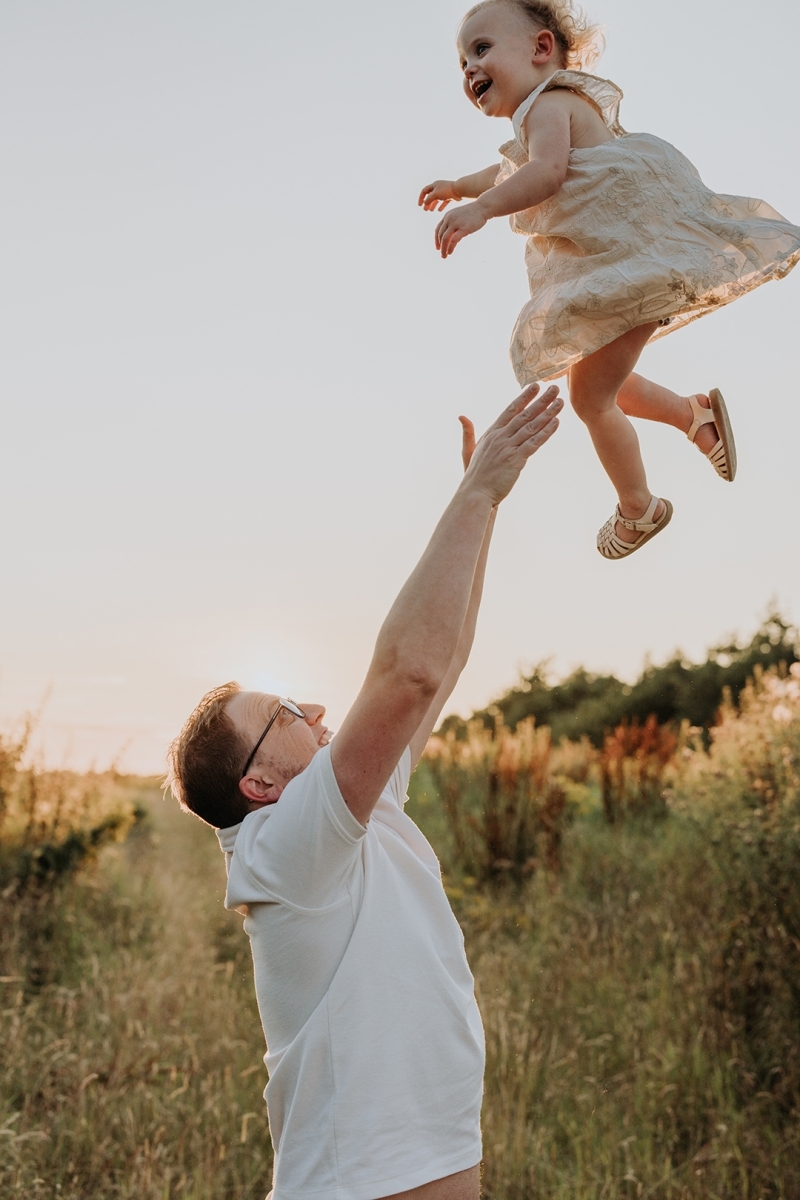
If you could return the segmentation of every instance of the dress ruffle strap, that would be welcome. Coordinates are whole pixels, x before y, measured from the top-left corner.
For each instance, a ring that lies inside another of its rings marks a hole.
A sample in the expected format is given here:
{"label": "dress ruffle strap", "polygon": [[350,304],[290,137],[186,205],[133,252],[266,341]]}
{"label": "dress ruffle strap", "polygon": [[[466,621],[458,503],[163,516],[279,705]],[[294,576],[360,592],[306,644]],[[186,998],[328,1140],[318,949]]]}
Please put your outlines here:
{"label": "dress ruffle strap", "polygon": [[[516,141],[527,157],[527,138],[524,122],[533,105],[540,95],[553,88],[566,88],[588,99],[598,111],[612,134],[622,136],[626,132],[619,122],[619,110],[623,95],[621,89],[611,81],[575,70],[560,70],[546,80],[526,98],[513,114],[512,120]],[[513,154],[513,142],[502,146],[499,152],[517,164],[518,154]]]}

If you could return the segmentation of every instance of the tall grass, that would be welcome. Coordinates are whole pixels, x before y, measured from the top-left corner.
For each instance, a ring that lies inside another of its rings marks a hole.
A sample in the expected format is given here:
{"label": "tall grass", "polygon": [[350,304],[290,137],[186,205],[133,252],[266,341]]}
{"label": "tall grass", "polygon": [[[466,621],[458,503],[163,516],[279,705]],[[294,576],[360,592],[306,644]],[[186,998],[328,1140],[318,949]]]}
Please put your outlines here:
{"label": "tall grass", "polygon": [[564,876],[555,888],[540,876],[520,894],[510,892],[489,902],[470,888],[456,889],[454,901],[465,932],[487,1033],[488,1056],[484,1113],[486,1200],[618,1196],[696,1197],[797,1196],[800,1192],[800,1131],[797,1118],[797,1033],[781,1042],[791,1022],[786,993],[775,989],[761,1001],[762,1031],[754,1036],[738,996],[725,991],[727,932],[737,913],[700,830],[676,821],[645,830],[632,823],[612,830],[599,818],[578,823],[566,835]]}
{"label": "tall grass", "polygon": [[109,841],[122,841],[141,814],[129,792],[121,786],[121,779],[114,769],[99,773],[79,774],[65,770],[46,771],[27,761],[33,722],[28,719],[18,737],[0,738],[0,889],[13,891],[18,894],[30,886],[43,885],[71,872]]}
{"label": "tall grass", "polygon": [[[653,725],[618,729],[594,758],[583,755],[586,787],[595,801],[568,804],[557,871],[540,870],[527,884],[478,886],[474,850],[465,857],[455,836],[444,843],[449,892],[465,932],[487,1030],[485,1197],[489,1199],[612,1197],[800,1197],[800,671],[759,677],[740,698],[741,711],[726,707],[707,752],[689,730],[680,739]],[[412,810],[426,826],[437,809],[434,789],[449,767],[429,763],[416,785]],[[470,782],[459,783],[466,796],[486,787],[486,755]],[[476,814],[472,832],[486,828]]]}
{"label": "tall grass", "polygon": [[[715,729],[709,748],[686,730],[668,762],[661,732],[639,726],[596,751],[587,745],[553,747],[546,733],[529,725],[516,737],[500,727],[473,739],[471,750],[435,743],[413,781],[410,810],[428,832],[443,860],[446,885],[464,932],[487,1034],[484,1200],[603,1200],[630,1196],[663,1200],[798,1200],[800,1179],[800,677],[774,674],[757,678]],[[77,872],[54,873],[4,888],[0,903],[0,1007],[5,1051],[0,1069],[0,1195],[27,1197],[261,1200],[270,1183],[271,1155],[263,1100],[263,1047],[241,917],[223,912],[224,866],[213,835],[155,794],[129,787],[123,803],[147,809],[124,843],[108,843]],[[622,756],[613,825],[603,807],[603,771]],[[558,841],[546,822],[557,815]]]}
{"label": "tall grass", "polygon": [[678,748],[679,738],[670,726],[661,726],[652,713],[641,726],[637,720],[622,723],[612,732],[606,734],[602,751],[598,757],[603,809],[609,824],[614,824],[630,815],[664,817],[666,812],[665,776]]}
{"label": "tall grass", "polygon": [[498,718],[494,730],[488,731],[479,721],[469,725],[466,738],[457,740],[453,735],[432,739],[425,757],[428,770],[438,794],[448,822],[456,856],[463,868],[484,882],[505,874],[518,879],[532,874],[542,864],[558,868],[567,799],[566,789],[554,773],[555,764],[549,729],[535,729],[533,721],[522,722],[513,735]]}
{"label": "tall grass", "polygon": [[213,833],[169,808],[155,791],[132,796],[150,811],[150,821],[138,824],[124,845],[105,848],[99,865],[14,901],[7,896],[0,912],[0,991],[5,1052],[0,1070],[0,1196],[59,1196],[69,1200],[114,1197],[148,1200],[177,1196],[199,1200],[264,1195],[268,1187],[271,1159],[263,1100],[263,1041],[252,991],[250,961],[240,917],[223,912],[224,864]]}

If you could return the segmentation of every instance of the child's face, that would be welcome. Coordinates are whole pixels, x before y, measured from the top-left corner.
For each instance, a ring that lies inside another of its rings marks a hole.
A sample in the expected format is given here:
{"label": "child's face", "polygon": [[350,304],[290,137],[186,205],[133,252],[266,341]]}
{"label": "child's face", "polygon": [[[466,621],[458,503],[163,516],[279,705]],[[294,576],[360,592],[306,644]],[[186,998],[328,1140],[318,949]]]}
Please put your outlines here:
{"label": "child's face", "polygon": [[481,9],[463,23],[458,34],[457,47],[464,76],[464,90],[470,101],[487,116],[510,118],[519,106],[554,68],[554,38],[548,31],[538,31],[515,6],[498,2]]}

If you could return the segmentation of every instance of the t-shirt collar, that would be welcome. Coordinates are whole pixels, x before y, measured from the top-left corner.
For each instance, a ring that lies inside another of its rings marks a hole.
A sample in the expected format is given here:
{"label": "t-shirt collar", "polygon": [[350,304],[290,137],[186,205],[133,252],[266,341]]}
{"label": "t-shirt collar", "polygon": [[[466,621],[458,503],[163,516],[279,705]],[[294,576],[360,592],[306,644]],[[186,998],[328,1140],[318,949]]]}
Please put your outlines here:
{"label": "t-shirt collar", "polygon": [[242,826],[242,821],[236,825],[221,829],[216,830],[218,840],[223,853],[232,853],[234,849],[235,844],[238,833]]}

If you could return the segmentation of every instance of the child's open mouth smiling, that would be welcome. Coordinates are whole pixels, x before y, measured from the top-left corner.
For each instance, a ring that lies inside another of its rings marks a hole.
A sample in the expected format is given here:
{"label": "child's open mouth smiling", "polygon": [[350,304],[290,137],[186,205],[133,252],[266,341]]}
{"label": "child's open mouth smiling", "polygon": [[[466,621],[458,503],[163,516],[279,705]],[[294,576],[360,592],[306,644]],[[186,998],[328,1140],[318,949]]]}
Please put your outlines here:
{"label": "child's open mouth smiling", "polygon": [[484,78],[483,80],[475,81],[471,84],[471,89],[475,98],[479,101],[484,94],[492,87],[492,81]]}

